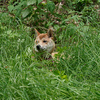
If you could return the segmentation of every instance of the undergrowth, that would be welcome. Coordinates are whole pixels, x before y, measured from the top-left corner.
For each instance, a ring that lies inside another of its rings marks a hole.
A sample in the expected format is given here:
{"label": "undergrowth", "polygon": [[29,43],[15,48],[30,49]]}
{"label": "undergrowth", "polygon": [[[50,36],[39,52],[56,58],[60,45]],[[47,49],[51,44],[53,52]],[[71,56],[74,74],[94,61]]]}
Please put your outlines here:
{"label": "undergrowth", "polygon": [[[39,60],[34,58],[33,48],[34,44],[34,39],[31,34],[31,28],[22,22],[24,21],[19,18],[19,20],[15,17],[10,16],[7,12],[0,13],[0,48],[0,100],[68,100],[99,100],[100,96],[100,51],[100,22],[98,18],[100,16],[96,16],[98,20],[94,19],[97,13],[94,13],[97,12],[92,8],[88,10],[94,11],[90,13],[89,14],[87,19],[87,14],[85,14],[89,11],[84,8],[82,16],[77,15],[73,14],[70,17],[70,15],[65,18],[65,15],[63,15],[60,24],[57,24],[53,23],[49,20],[51,26],[51,23],[55,30],[54,34],[57,45],[56,50],[59,54],[56,56],[60,59],[59,60],[55,58],[54,60]],[[45,29],[49,26],[45,23]],[[41,32],[44,32],[45,30],[40,29]],[[92,17],[93,12],[94,16]]]}

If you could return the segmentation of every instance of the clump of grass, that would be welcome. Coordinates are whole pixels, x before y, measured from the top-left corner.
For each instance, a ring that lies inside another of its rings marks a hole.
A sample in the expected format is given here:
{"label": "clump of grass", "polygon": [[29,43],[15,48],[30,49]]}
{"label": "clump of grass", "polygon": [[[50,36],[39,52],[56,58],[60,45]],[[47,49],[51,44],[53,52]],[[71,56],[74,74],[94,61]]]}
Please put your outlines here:
{"label": "clump of grass", "polygon": [[[45,100],[43,99],[50,100],[48,99],[55,100],[64,100],[68,99],[73,100],[81,99],[85,100],[85,99],[89,100],[91,99],[98,100],[100,97],[100,89],[99,91],[100,85],[100,77],[99,79],[100,73],[100,62],[99,64],[100,59],[100,55],[99,51],[100,49],[99,42],[100,34],[99,36],[100,31],[95,27],[89,26],[87,26],[83,24],[79,24],[79,26],[75,26],[74,24],[70,24],[64,27],[64,28],[60,34],[61,36],[56,38],[58,38],[58,43],[63,46],[57,49],[60,54],[64,53],[64,58],[62,57],[56,62],[55,60],[54,62],[47,60],[43,60],[41,61],[34,58],[30,58],[34,55],[32,51],[34,43],[34,39],[30,36],[30,31],[21,23],[17,23],[18,26],[14,29],[11,24],[10,25],[8,20],[6,24],[2,24],[4,20],[3,17],[0,23],[0,44],[1,42],[0,51],[0,99],[9,100],[13,99],[18,100],[22,99],[25,100],[29,100],[33,99],[38,100]],[[13,20],[9,18],[8,18],[10,22]]]}

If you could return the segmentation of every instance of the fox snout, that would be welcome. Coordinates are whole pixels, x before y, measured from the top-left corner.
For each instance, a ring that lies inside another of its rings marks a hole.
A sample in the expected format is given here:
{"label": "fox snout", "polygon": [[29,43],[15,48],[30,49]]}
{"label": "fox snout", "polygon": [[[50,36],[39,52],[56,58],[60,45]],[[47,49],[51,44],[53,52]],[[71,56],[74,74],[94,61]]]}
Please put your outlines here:
{"label": "fox snout", "polygon": [[42,49],[40,45],[37,45],[36,48],[38,51],[42,50]]}
{"label": "fox snout", "polygon": [[46,51],[48,50],[46,50],[47,48],[38,44],[36,47],[37,51],[41,52]]}
{"label": "fox snout", "polygon": [[40,50],[40,47],[42,46],[38,45],[36,46],[37,50]]}

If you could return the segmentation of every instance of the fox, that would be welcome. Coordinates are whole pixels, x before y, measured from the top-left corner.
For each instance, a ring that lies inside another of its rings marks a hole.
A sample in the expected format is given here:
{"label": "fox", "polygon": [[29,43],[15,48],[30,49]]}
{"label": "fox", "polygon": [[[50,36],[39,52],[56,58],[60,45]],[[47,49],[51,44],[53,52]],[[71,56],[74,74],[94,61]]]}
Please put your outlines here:
{"label": "fox", "polygon": [[35,29],[35,32],[36,36],[34,45],[33,49],[35,50],[32,50],[38,54],[41,54],[38,56],[40,56],[45,59],[53,58],[54,54],[53,51],[54,53],[55,47],[55,43],[53,39],[54,39],[52,29],[48,29],[47,33],[41,33],[37,31],[39,30]]}

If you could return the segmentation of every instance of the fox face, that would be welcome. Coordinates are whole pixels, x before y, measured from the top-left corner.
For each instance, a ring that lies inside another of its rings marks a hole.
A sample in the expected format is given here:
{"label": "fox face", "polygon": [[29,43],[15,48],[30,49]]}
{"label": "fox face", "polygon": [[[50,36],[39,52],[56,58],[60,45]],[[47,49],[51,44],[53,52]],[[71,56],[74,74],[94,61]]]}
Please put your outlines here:
{"label": "fox face", "polygon": [[37,52],[41,52],[42,54],[42,52],[46,54],[46,53],[50,53],[50,54],[54,51],[55,47],[55,42],[54,44],[52,31],[50,28],[47,33],[44,34],[42,33],[43,34],[39,33],[35,28],[36,37],[35,41],[34,50]]}

